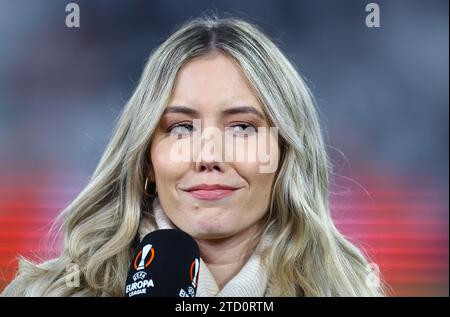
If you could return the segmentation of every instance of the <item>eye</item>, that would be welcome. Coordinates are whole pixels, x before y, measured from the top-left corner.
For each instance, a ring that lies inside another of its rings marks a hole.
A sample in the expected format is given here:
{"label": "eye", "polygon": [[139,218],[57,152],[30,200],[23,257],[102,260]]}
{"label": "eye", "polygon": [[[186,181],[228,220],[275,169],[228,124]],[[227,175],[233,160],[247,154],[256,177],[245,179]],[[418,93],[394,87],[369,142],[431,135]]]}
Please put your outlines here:
{"label": "eye", "polygon": [[235,135],[238,136],[247,136],[256,133],[256,131],[255,127],[249,124],[245,123],[239,123],[226,128],[226,132],[230,132]]}
{"label": "eye", "polygon": [[191,133],[193,129],[193,126],[189,123],[180,123],[182,124],[177,124],[170,127],[167,131],[170,135],[175,137],[177,138],[182,137]]}

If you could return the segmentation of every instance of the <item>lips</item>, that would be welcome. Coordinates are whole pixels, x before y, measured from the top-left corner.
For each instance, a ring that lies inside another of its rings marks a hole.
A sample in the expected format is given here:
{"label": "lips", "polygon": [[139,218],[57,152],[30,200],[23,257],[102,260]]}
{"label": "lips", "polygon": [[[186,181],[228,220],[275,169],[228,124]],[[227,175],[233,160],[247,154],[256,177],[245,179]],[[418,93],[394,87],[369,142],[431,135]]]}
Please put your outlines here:
{"label": "lips", "polygon": [[196,185],[191,187],[186,190],[190,195],[197,199],[204,200],[215,200],[219,199],[224,198],[233,194],[239,188],[231,186],[219,184],[202,184]]}

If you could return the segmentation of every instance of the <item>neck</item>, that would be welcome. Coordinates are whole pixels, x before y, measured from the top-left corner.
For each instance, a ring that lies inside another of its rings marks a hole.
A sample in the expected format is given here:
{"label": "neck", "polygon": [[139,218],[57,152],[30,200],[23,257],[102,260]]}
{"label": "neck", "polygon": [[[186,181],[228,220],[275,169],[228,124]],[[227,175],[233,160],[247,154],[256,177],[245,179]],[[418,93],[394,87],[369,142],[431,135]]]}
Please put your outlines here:
{"label": "neck", "polygon": [[217,239],[196,239],[199,246],[202,259],[204,260],[215,279],[219,288],[222,289],[243,267],[255,249],[261,237],[259,225],[255,223],[255,225],[245,230],[230,237]]}

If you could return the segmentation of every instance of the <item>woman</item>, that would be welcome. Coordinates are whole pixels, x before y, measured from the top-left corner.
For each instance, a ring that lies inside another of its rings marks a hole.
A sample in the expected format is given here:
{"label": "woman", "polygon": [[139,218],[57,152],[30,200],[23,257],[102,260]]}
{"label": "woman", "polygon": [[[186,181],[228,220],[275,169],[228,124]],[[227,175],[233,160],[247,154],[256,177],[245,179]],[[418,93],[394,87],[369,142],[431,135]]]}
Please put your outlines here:
{"label": "woman", "polygon": [[[188,21],[153,52],[145,68],[139,84],[120,117],[111,140],[88,185],[60,216],[63,223],[64,241],[61,256],[38,265],[21,258],[18,276],[4,291],[4,295],[17,296],[124,296],[124,287],[133,248],[139,238],[156,229],[178,228],[190,234],[198,243],[202,257],[197,296],[378,296],[384,294],[379,284],[368,283],[368,262],[361,252],[338,232],[330,217],[328,197],[330,169],[311,93],[295,69],[273,42],[254,26],[239,19],[229,18],[223,19],[206,17]],[[223,160],[219,150],[226,147],[247,157],[256,151],[250,145],[250,137],[258,135],[258,148],[271,147],[270,157],[276,168],[261,169],[266,162],[259,157],[255,160]],[[201,143],[199,148],[194,146],[194,134],[208,129],[221,132],[226,141],[217,148]],[[81,271],[79,287],[67,287],[67,267],[75,264]],[[181,145],[191,149],[183,160],[175,160],[174,152]],[[277,127],[277,134],[270,133],[260,127]],[[200,120],[201,127],[195,124],[194,120]]]}

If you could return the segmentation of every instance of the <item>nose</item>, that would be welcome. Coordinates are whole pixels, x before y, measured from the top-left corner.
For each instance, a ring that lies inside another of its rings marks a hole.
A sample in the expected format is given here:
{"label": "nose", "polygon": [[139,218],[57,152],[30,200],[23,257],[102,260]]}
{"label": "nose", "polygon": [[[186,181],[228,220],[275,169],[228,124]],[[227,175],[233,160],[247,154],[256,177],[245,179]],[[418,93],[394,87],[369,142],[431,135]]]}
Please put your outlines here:
{"label": "nose", "polygon": [[223,145],[222,140],[222,136],[218,130],[213,129],[205,134],[206,139],[200,140],[201,146],[200,150],[197,146],[198,151],[199,149],[195,162],[195,170],[199,172],[212,171],[225,172],[225,164],[222,159]]}
{"label": "nose", "polygon": [[223,169],[219,163],[217,162],[210,162],[200,161],[202,162],[197,162],[197,165],[196,170],[200,172],[208,171],[212,171],[215,170],[221,172],[219,171],[223,171]]}
{"label": "nose", "polygon": [[199,172],[209,171],[213,171],[215,170],[222,173],[225,169],[225,165],[222,161],[221,157],[219,157],[218,149],[207,144],[202,147],[202,148],[195,162],[195,170]]}

